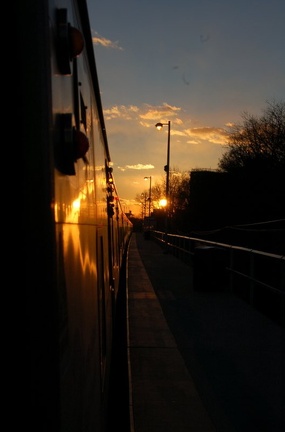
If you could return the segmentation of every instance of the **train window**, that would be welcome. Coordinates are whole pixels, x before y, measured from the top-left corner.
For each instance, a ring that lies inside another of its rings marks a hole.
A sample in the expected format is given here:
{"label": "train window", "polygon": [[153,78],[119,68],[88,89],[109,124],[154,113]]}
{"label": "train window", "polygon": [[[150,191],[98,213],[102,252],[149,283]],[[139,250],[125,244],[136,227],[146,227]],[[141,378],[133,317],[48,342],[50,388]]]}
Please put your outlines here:
{"label": "train window", "polygon": [[82,33],[77,29],[71,26],[67,18],[67,9],[63,8],[64,9],[57,9],[56,13],[57,27],[57,40],[56,44],[58,68],[63,75],[71,75],[71,68],[70,64],[71,60],[75,58],[80,55],[83,50],[84,46],[84,39]]}
{"label": "train window", "polygon": [[56,119],[56,130],[58,130],[58,134],[56,138],[55,145],[55,164],[58,170],[64,174],[69,175],[75,175],[74,160],[75,162],[74,149],[74,134],[72,124],[72,113],[67,113],[65,114],[57,114]]}
{"label": "train window", "polygon": [[59,9],[56,11],[57,27],[57,42],[56,46],[57,50],[57,61],[58,67],[61,73],[65,75],[70,75],[71,73],[70,63],[69,42],[69,25],[67,19],[67,9]]}
{"label": "train window", "polygon": [[81,116],[81,122],[83,125],[86,132],[87,130],[87,123],[86,112],[87,106],[85,105],[83,97],[81,91],[80,94],[80,100]]}
{"label": "train window", "polygon": [[80,128],[80,124],[79,105],[79,91],[78,89],[81,84],[78,80],[78,72],[77,61],[75,58],[73,61],[73,94],[74,112],[76,129],[79,130]]}

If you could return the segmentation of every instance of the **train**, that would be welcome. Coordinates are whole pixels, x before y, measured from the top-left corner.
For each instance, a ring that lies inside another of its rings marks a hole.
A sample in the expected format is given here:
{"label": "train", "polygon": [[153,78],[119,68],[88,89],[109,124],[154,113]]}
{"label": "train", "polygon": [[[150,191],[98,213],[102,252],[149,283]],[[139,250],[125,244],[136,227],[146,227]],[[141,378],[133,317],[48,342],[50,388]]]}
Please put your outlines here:
{"label": "train", "polygon": [[23,194],[24,210],[24,228],[20,234],[22,251],[19,255],[25,269],[24,287],[25,301],[24,325],[19,329],[27,348],[28,370],[23,368],[28,387],[24,386],[22,401],[26,401],[27,387],[31,396],[26,406],[24,424],[31,430],[42,432],[106,432],[110,395],[112,358],[115,335],[118,294],[125,287],[122,282],[127,250],[133,229],[132,223],[124,211],[115,181],[106,128],[86,0],[33,0],[16,2],[16,32],[18,45],[14,52],[16,60],[16,82],[13,86],[17,99],[14,132],[21,156],[21,179],[19,187]]}

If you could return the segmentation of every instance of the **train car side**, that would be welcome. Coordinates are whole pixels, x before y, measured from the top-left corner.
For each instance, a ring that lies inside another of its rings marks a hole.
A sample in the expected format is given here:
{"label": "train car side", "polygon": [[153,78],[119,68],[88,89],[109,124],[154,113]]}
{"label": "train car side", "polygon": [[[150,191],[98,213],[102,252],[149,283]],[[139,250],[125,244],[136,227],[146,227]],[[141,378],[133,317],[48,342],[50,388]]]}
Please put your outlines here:
{"label": "train car side", "polygon": [[23,112],[21,133],[25,149],[25,169],[26,173],[25,198],[28,212],[25,226],[30,253],[26,255],[26,281],[28,285],[27,319],[29,323],[32,397],[29,413],[29,424],[34,424],[40,430],[67,432],[104,431],[108,401],[109,378],[117,299],[121,268],[132,227],[122,210],[112,171],[92,43],[86,1],[58,1],[54,0],[20,6],[19,29],[25,31],[25,40],[21,41],[21,72],[22,82],[20,90]]}

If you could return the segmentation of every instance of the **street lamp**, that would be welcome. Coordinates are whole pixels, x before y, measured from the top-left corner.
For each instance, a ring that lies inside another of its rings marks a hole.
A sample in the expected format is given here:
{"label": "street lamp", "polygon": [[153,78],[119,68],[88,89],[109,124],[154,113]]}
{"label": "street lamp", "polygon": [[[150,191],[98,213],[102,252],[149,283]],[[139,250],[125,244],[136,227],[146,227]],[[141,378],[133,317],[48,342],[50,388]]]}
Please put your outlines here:
{"label": "street lamp", "polygon": [[149,178],[149,199],[148,197],[149,201],[149,218],[151,215],[151,181],[152,177],[150,176],[146,176],[145,175],[144,180],[148,180]]}
{"label": "street lamp", "polygon": [[169,203],[170,199],[169,194],[169,184],[170,164],[170,121],[166,122],[168,123],[158,123],[154,126],[159,130],[161,130],[163,126],[168,126],[168,130],[167,151],[167,162],[165,166],[164,165],[164,169],[166,173],[166,209],[165,230],[165,237],[166,247],[167,245],[168,224]]}

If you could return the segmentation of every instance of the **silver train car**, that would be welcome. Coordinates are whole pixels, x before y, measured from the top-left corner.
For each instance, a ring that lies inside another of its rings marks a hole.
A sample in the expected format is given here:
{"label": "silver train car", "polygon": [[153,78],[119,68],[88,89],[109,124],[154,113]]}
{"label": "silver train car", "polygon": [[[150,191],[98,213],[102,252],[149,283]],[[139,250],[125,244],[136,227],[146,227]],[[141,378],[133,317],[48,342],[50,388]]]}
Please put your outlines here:
{"label": "silver train car", "polygon": [[20,186],[25,204],[23,237],[21,241],[25,266],[25,320],[28,332],[29,375],[25,372],[31,396],[25,411],[27,427],[31,430],[54,432],[102,432],[107,430],[106,419],[108,408],[111,363],[116,321],[116,310],[126,251],[132,231],[132,224],[123,211],[114,179],[105,126],[86,0],[34,0],[25,2],[19,0],[16,11],[18,37],[17,62],[18,81],[15,88],[20,101],[19,122],[16,132],[21,147],[24,184]]}

